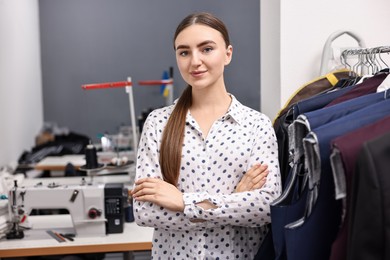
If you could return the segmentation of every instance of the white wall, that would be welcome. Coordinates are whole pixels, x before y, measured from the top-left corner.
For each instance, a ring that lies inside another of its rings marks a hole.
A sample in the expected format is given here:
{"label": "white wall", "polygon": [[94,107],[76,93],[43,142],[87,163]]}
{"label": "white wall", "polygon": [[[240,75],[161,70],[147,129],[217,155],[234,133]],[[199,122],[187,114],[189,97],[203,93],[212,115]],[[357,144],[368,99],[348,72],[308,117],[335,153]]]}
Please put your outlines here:
{"label": "white wall", "polygon": [[260,68],[261,100],[260,104],[261,106],[260,110],[272,119],[273,119],[280,107],[281,90],[280,73],[281,60],[280,51],[281,38],[280,31],[280,0],[272,0],[270,1],[260,1]]}
{"label": "white wall", "polygon": [[8,164],[16,161],[24,150],[30,150],[34,145],[34,138],[41,128],[43,123],[40,50],[39,35],[39,25],[38,4],[38,0],[0,0],[0,125],[0,166]]}
{"label": "white wall", "polygon": [[[280,69],[269,70],[265,69],[274,61],[261,59],[261,77],[270,80],[276,78],[280,80],[280,85],[267,86],[263,85],[264,80],[262,78],[262,93],[268,93],[262,99],[261,110],[272,119],[297,88],[319,76],[320,72],[321,57],[324,45],[329,35],[338,30],[350,30],[359,35],[365,42],[367,47],[373,47],[385,45],[390,45],[390,35],[389,31],[390,19],[390,0],[346,0],[342,1],[336,0],[321,1],[303,0],[276,0],[280,5],[280,14],[262,0],[261,9],[261,23],[267,23],[262,25],[261,38],[270,43],[278,37],[271,35],[273,30],[268,28],[269,33],[262,28],[269,26],[280,33],[280,58],[277,53],[275,57],[280,59]],[[355,42],[347,36],[341,36],[335,44],[342,46],[356,46]],[[269,19],[264,21],[263,13],[270,15],[278,16],[280,20],[276,22]],[[274,96],[263,90],[269,88],[275,89]],[[268,51],[263,43],[261,55]]]}

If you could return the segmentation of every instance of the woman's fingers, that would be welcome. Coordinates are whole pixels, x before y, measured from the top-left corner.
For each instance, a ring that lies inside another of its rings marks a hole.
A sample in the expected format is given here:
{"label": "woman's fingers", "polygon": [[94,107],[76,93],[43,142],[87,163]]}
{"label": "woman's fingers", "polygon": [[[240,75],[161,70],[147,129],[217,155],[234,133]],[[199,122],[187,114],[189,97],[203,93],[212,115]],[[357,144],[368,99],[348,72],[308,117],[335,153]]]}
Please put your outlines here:
{"label": "woman's fingers", "polygon": [[268,170],[264,172],[257,177],[258,178],[254,183],[251,189],[252,189],[252,190],[261,188],[266,182],[268,173],[270,172]]}
{"label": "woman's fingers", "polygon": [[157,185],[156,179],[150,178],[144,178],[146,179],[141,179],[136,182],[136,186],[133,189],[131,195],[132,193],[133,198],[135,198],[139,196],[147,194],[152,194],[150,193],[155,192],[155,189]]}
{"label": "woman's fingers", "polygon": [[133,198],[137,201],[148,201],[171,210],[178,211],[184,211],[184,204],[181,192],[175,186],[164,181],[160,179],[154,178],[144,178],[136,181],[135,186],[132,193]]}
{"label": "woman's fingers", "polygon": [[239,192],[248,191],[260,188],[264,185],[266,180],[266,176],[268,175],[268,167],[267,165],[255,164],[246,172],[237,186],[235,192]]}
{"label": "woman's fingers", "polygon": [[269,172],[267,168],[265,171],[263,171],[252,179],[252,183],[255,184],[265,179],[267,176]]}
{"label": "woman's fingers", "polygon": [[245,175],[250,176],[248,177],[254,178],[258,176],[258,175],[262,173],[266,170],[268,169],[268,165],[265,164],[261,165],[262,164],[257,164],[255,165],[249,170],[248,171]]}

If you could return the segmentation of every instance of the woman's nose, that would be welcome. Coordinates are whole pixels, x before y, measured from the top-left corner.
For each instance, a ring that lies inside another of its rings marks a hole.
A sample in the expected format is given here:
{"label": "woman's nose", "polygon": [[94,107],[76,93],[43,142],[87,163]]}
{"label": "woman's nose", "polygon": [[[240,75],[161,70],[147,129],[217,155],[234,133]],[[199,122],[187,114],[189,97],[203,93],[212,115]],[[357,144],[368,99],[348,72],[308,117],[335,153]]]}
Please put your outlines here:
{"label": "woman's nose", "polygon": [[191,58],[191,65],[196,66],[200,65],[202,62],[201,58],[199,54],[200,53],[196,53],[194,52]]}

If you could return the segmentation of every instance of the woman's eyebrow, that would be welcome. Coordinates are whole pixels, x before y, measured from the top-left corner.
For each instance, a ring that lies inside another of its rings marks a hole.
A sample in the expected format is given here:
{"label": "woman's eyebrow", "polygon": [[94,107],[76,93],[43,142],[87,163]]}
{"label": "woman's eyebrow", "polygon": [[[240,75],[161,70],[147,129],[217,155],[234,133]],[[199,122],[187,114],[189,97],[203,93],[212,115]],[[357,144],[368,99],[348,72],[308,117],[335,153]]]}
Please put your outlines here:
{"label": "woman's eyebrow", "polygon": [[181,49],[187,49],[190,47],[187,45],[180,45],[176,47],[176,50]]}
{"label": "woman's eyebrow", "polygon": [[203,42],[201,42],[201,43],[197,45],[197,47],[201,47],[205,45],[212,44],[217,44],[213,41],[211,40],[207,40]]}
{"label": "woman's eyebrow", "polygon": [[[198,48],[204,46],[204,45],[213,44],[217,44],[213,41],[211,40],[207,40],[205,41],[204,41],[198,44],[197,46]],[[187,45],[178,45],[176,48],[176,50],[181,49],[187,49],[190,47]]]}

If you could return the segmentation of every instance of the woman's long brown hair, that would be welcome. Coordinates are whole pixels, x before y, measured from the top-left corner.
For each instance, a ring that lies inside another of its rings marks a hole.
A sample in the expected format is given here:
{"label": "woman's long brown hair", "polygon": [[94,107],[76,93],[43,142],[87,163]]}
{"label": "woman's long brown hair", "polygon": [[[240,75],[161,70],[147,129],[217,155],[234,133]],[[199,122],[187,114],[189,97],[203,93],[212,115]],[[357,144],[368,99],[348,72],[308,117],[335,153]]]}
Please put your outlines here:
{"label": "woman's long brown hair", "polygon": [[[192,103],[192,88],[189,84],[178,100],[164,130],[160,150],[160,155],[159,160],[163,177],[165,181],[174,185],[177,186],[180,170],[182,151],[184,136],[184,131],[187,113]],[[220,32],[225,42],[226,47],[230,45],[229,34],[223,22],[211,14],[202,12],[189,15],[178,25],[174,37],[174,42],[181,31],[193,24],[202,24],[210,27]]]}

